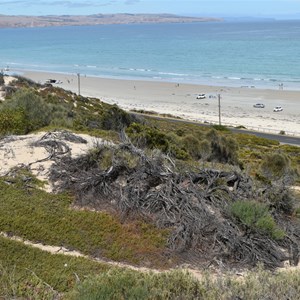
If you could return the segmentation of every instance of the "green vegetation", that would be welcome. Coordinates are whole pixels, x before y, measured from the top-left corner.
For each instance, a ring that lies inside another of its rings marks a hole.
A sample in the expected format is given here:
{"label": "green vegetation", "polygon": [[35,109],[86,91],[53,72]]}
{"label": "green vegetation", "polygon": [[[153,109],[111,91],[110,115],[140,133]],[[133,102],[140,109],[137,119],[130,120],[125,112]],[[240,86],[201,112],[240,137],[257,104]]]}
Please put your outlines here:
{"label": "green vegetation", "polygon": [[281,179],[282,177],[287,176],[291,173],[290,166],[290,161],[286,155],[279,153],[272,153],[274,154],[269,154],[265,156],[262,162],[261,167],[261,173],[267,178],[272,181]]}
{"label": "green vegetation", "polygon": [[222,135],[213,129],[204,134],[199,131],[195,132],[191,131],[188,133],[183,130],[180,130],[166,133],[160,128],[156,128],[148,125],[144,125],[136,123],[132,123],[127,129],[127,133],[132,141],[139,147],[154,149],[159,149],[166,154],[170,154],[174,157],[181,160],[197,160],[199,159],[211,161],[215,161],[221,163],[238,164],[237,152],[238,146],[236,142],[233,138]]}
{"label": "green vegetation", "polygon": [[269,298],[273,300],[290,299],[300,299],[300,274],[298,270],[272,273],[259,268],[248,272],[242,277],[238,277],[231,274],[213,275],[207,272],[202,274],[200,279],[196,279],[188,272],[179,270],[163,273],[139,272],[109,267],[103,264],[84,258],[79,258],[57,254],[53,255],[44,251],[27,246],[20,242],[0,237],[1,250],[0,255],[0,297],[4,299],[59,299],[66,300],[89,299],[102,299],[106,300],[119,299],[164,300],[169,299],[202,299],[207,300],[222,299],[226,300],[239,298],[252,300]]}
{"label": "green vegetation", "polygon": [[[92,256],[101,254],[101,256],[118,261],[123,260],[133,263],[139,263],[146,260],[150,262],[154,265],[161,265],[162,257],[166,242],[168,231],[156,229],[155,226],[137,220],[129,223],[122,224],[117,217],[104,212],[94,212],[82,210],[74,210],[69,209],[73,199],[72,197],[66,194],[60,194],[54,195],[35,188],[27,188],[25,183],[21,180],[17,180],[12,178],[2,178],[0,181],[0,231],[6,232],[30,240],[47,244],[59,246],[63,246],[69,249],[75,249]],[[15,182],[8,186],[7,182]]]}
{"label": "green vegetation", "polygon": [[130,125],[133,121],[137,121],[137,117],[127,113],[116,106],[113,106],[103,103],[97,99],[91,98],[85,98],[52,86],[41,86],[21,77],[18,81],[14,82],[10,93],[7,93],[6,100],[0,104],[0,135],[15,134],[25,134],[38,129],[46,128],[65,128],[83,132],[87,132],[101,136],[111,137],[116,140],[114,132],[119,131],[123,128]]}
{"label": "green vegetation", "polygon": [[265,204],[254,201],[237,201],[231,204],[230,211],[234,217],[238,219],[241,223],[251,230],[255,232],[256,231],[269,235],[271,238],[276,240],[284,238],[285,234],[283,230],[279,229],[275,221],[271,215],[268,208]]}
{"label": "green vegetation", "polygon": [[18,297],[24,297],[24,299],[52,299],[60,292],[65,292],[71,289],[75,284],[78,279],[82,279],[89,275],[95,275],[108,269],[106,265],[83,258],[80,258],[58,254],[54,255],[44,251],[24,245],[22,242],[10,240],[0,236],[0,245],[1,249],[0,254],[0,297],[7,297],[4,299],[15,299]]}
{"label": "green vegetation", "polygon": [[225,126],[223,125],[212,125],[212,129],[213,128],[218,131],[229,132],[231,131]]}
{"label": "green vegetation", "polygon": [[25,134],[27,130],[28,125],[27,124],[28,122],[25,114],[23,110],[21,109],[14,109],[16,110],[8,109],[3,109],[1,110],[0,111],[0,135],[13,134]]}
{"label": "green vegetation", "polygon": [[205,274],[198,280],[188,273],[180,270],[161,274],[138,273],[130,271],[111,270],[95,277],[90,277],[80,284],[69,294],[65,298],[70,300],[85,299],[129,299],[152,300],[164,300],[181,299],[192,300],[197,299],[212,300],[219,299],[223,300],[238,299],[245,299],[249,300],[266,299],[278,300],[287,299],[300,299],[300,290],[299,286],[300,280],[299,271],[289,272],[284,272],[273,274],[259,268],[250,272],[241,278],[228,274],[217,276]]}
{"label": "green vegetation", "polygon": [[[299,231],[300,202],[299,194],[291,193],[287,187],[294,182],[300,184],[300,148],[245,134],[233,134],[224,126],[204,127],[172,120],[157,120],[126,113],[115,105],[111,106],[93,98],[85,98],[52,86],[42,86],[20,77],[7,92],[5,101],[0,103],[0,136],[11,134],[24,134],[37,130],[63,128],[99,136],[118,143],[120,139],[119,135],[123,128],[133,144],[146,154],[165,153],[178,172],[174,177],[159,169],[140,164],[138,155],[123,148],[93,150],[83,159],[91,159],[87,164],[96,164],[92,171],[112,176],[108,171],[116,164],[131,173],[140,168],[145,168],[136,185],[129,192],[140,200],[140,191],[156,196],[151,204],[158,212],[165,203],[169,203],[165,210],[171,219],[184,206],[185,201],[197,202],[198,197],[192,197],[192,190],[197,185],[199,193],[205,195],[201,208],[203,215],[203,228],[207,228],[213,240],[214,225],[221,226],[223,221],[231,222],[244,236],[257,236],[263,243],[265,238],[277,245],[284,247],[292,232]],[[19,242],[0,237],[0,298],[9,299],[200,299],[300,299],[300,272],[272,273],[259,269],[251,272],[242,279],[237,279],[228,274],[217,278],[206,274],[198,281],[186,272],[176,271],[165,273],[142,273],[111,268],[85,258],[74,258],[61,255],[52,255],[26,246]],[[109,199],[105,199],[103,210],[98,212],[85,209],[94,206],[86,203],[80,207],[74,207],[75,189],[63,193],[49,194],[39,189],[44,184],[37,180],[26,170],[20,170],[17,174],[0,178],[0,231],[39,243],[60,246],[92,256],[146,266],[163,267],[174,266],[179,258],[166,247],[176,220],[172,223],[164,221],[154,223],[155,210],[145,218],[133,213],[128,219],[107,205]],[[233,170],[237,178],[232,185],[230,177],[213,178],[222,174],[212,169]],[[203,235],[202,226],[197,232],[183,231],[188,245],[192,235],[197,237]],[[128,185],[128,178],[120,176],[118,183],[122,186]],[[244,172],[252,176],[248,182],[243,181]],[[204,172],[198,177],[190,171]],[[177,198],[169,202],[162,202],[166,198]],[[168,186],[165,181],[168,175],[171,179]],[[157,177],[152,181],[151,172]],[[189,174],[181,182],[184,173]]]}
{"label": "green vegetation", "polygon": [[[27,133],[34,130],[38,129],[49,124],[50,122],[50,109],[48,105],[37,95],[33,91],[27,90],[20,90],[15,93],[12,98],[6,101],[2,104],[1,110],[5,109],[2,113],[4,116],[7,111],[14,120],[11,124],[12,133],[18,133],[22,127],[23,129],[23,133]],[[7,127],[6,122],[2,123],[1,121],[0,126],[0,132],[4,132],[10,130]],[[13,111],[17,115],[14,117]]]}

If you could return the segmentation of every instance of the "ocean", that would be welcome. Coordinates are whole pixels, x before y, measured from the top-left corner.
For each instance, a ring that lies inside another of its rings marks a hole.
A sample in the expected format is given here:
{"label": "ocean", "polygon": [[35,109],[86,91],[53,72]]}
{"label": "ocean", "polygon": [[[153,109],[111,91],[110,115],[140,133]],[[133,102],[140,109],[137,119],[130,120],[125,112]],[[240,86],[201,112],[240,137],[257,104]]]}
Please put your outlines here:
{"label": "ocean", "polygon": [[11,28],[0,29],[1,42],[0,53],[0,69],[9,68],[10,72],[26,70],[46,71],[64,73],[78,73],[90,76],[131,79],[158,80],[182,83],[189,83],[231,86],[252,86],[265,88],[278,89],[279,85],[283,83],[284,89],[300,90],[300,20],[294,21],[225,22],[216,22],[181,24],[146,24],[112,25],[35,28]]}

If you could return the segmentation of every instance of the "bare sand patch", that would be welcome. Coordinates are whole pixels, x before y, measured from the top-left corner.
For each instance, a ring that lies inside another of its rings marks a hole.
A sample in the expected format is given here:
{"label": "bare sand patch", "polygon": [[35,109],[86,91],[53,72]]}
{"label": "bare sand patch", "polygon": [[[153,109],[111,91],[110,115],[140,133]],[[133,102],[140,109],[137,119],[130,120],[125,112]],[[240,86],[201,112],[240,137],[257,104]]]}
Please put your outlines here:
{"label": "bare sand patch", "polygon": [[[50,167],[55,162],[45,147],[41,146],[36,146],[36,142],[43,140],[48,133],[44,132],[40,132],[32,134],[16,136],[9,136],[5,137],[0,140],[0,176],[7,174],[12,168],[17,167],[25,166],[29,167],[33,174],[39,179],[47,182]],[[76,134],[75,136],[82,138],[85,142],[80,143],[64,140],[63,141],[70,150],[68,154],[73,157],[77,157],[86,153],[89,149],[93,148],[96,144],[105,143],[102,139],[93,137],[86,134]],[[50,192],[52,187],[48,186],[45,189]],[[55,137],[51,139],[55,141]]]}

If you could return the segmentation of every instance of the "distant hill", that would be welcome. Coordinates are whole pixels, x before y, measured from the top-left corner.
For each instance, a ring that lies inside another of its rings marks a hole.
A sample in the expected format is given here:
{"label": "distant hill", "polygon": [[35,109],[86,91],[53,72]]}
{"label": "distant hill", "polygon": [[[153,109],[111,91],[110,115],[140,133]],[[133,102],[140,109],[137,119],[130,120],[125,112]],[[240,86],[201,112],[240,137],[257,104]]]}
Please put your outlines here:
{"label": "distant hill", "polygon": [[221,21],[223,19],[206,17],[192,17],[180,16],[169,14],[96,14],[87,16],[77,15],[65,15],[57,16],[53,15],[43,16],[18,16],[0,15],[0,28],[11,27],[38,27],[61,26],[73,26],[92,25],[115,24],[151,23],[187,23],[198,22]]}

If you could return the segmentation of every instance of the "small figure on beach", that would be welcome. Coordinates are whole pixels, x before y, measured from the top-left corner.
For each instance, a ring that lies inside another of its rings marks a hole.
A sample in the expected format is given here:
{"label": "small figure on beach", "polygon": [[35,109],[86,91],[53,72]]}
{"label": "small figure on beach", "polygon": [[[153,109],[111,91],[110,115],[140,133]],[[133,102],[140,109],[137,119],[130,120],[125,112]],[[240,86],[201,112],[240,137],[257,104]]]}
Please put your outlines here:
{"label": "small figure on beach", "polygon": [[283,83],[280,83],[279,86],[279,90],[283,90]]}

